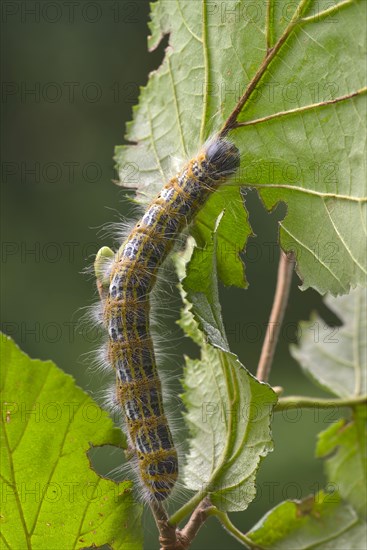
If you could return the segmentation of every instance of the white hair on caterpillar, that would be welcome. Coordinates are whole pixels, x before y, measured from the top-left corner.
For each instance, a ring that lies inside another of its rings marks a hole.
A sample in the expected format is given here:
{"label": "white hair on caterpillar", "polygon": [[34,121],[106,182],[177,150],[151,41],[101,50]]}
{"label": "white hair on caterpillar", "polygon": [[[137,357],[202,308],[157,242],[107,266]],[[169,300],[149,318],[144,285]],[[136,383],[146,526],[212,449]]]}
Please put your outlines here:
{"label": "white hair on caterpillar", "polygon": [[[184,229],[209,197],[227,177],[234,174],[239,164],[239,151],[231,141],[215,136],[206,141],[198,155],[186,164],[162,189],[137,222],[110,224],[107,229],[115,232],[122,244],[116,253],[106,248],[100,250],[95,267],[102,305],[92,310],[91,320],[95,324],[103,324],[108,330],[108,342],[102,348],[97,362],[105,371],[118,374],[118,383],[104,393],[105,404],[114,415],[118,414],[131,447],[130,458],[133,474],[138,480],[142,499],[149,501],[164,501],[170,494],[176,494],[174,487],[179,487],[177,458],[184,444],[177,444],[176,429],[179,424],[174,418],[180,405],[173,407],[166,402],[169,391],[169,376],[174,379],[176,375],[166,375],[159,368],[159,380],[156,365],[163,362],[159,342],[166,344],[167,337],[152,311],[165,311],[164,298],[167,292],[164,267],[176,243],[180,243]],[[167,356],[167,347],[163,354]]]}

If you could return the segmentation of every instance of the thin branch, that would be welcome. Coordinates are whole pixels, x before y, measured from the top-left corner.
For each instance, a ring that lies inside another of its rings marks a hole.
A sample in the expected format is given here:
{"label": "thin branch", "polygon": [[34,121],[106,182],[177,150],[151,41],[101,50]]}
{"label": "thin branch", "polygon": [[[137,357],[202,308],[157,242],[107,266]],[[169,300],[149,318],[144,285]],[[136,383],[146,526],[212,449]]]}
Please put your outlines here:
{"label": "thin branch", "polygon": [[315,398],[311,397],[295,396],[290,396],[279,399],[277,404],[274,409],[276,411],[280,411],[297,408],[319,408],[324,409],[340,407],[354,407],[361,404],[367,403],[367,395],[360,396],[341,399]]}
{"label": "thin branch", "polygon": [[212,506],[209,499],[205,497],[196,508],[186,525],[182,530],[177,529],[175,525],[169,524],[166,512],[165,511],[160,503],[151,504],[151,508],[159,531],[159,541],[161,546],[161,550],[187,550],[196,536],[199,530],[208,517],[208,509]]}
{"label": "thin branch", "polygon": [[257,379],[267,382],[269,377],[271,367],[276,347],[288,300],[295,260],[293,252],[286,255],[281,249],[278,269],[277,284],[271,313],[265,336],[257,371]]}
{"label": "thin branch", "polygon": [[207,491],[199,491],[187,502],[169,518],[168,523],[172,526],[179,524],[180,522],[196,508],[207,495]]}
{"label": "thin branch", "polygon": [[179,532],[174,528],[168,525],[168,523],[162,521],[157,524],[159,531],[159,538],[160,550],[187,550],[188,547],[183,545],[180,541],[178,535]]}
{"label": "thin branch", "polygon": [[177,545],[176,527],[168,524],[168,517],[166,512],[161,503],[152,501],[150,503],[150,507],[156,523],[159,533],[159,541],[162,546],[162,550],[184,550]]}
{"label": "thin branch", "polygon": [[205,498],[195,510],[185,527],[179,532],[179,536],[180,540],[184,542],[188,548],[191,543],[196,536],[199,530],[210,514],[207,512],[211,509],[212,505],[209,498]]}
{"label": "thin branch", "polygon": [[167,513],[160,502],[153,502],[153,501],[149,504],[151,509],[155,520],[158,526],[158,522],[167,521],[168,519]]}
{"label": "thin branch", "polygon": [[320,107],[326,106],[350,99],[356,96],[361,95],[367,92],[367,86],[354,92],[335,98],[331,100],[322,101],[317,103],[311,104],[296,108],[278,112],[264,117],[248,121],[235,123],[233,129],[239,128],[241,127],[250,126],[265,122],[273,119],[300,113]]}

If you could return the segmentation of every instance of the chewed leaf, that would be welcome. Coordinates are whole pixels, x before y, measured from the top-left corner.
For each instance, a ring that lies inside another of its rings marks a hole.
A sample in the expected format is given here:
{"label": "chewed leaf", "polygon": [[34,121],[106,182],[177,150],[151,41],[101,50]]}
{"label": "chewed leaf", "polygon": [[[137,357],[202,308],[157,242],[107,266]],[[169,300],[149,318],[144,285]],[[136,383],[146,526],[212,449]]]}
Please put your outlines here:
{"label": "chewed leaf", "polygon": [[[196,333],[201,345],[202,335],[203,333],[213,345],[225,351],[229,351],[229,348],[221,315],[221,309],[219,301],[217,271],[217,233],[215,233],[206,247],[201,249],[195,246],[192,238],[188,240],[186,247],[186,252],[177,260],[179,273],[182,279],[182,290],[184,301],[192,304],[192,313],[197,323],[200,330]],[[222,220],[218,218],[218,224],[216,230],[219,231]],[[193,332],[188,326],[183,327],[185,331]],[[203,273],[208,274],[203,277]]]}
{"label": "chewed leaf", "polygon": [[333,329],[327,326],[322,319],[314,315],[311,321],[299,324],[302,335],[299,346],[291,346],[291,353],[309,375],[325,388],[340,397],[350,397],[354,395],[359,396],[367,394],[367,333],[366,318],[367,294],[366,289],[357,288],[348,295],[338,298],[328,297],[325,301],[326,305],[337,314],[343,323],[342,327]]}
{"label": "chewed leaf", "polygon": [[2,335],[1,340],[2,373],[1,396],[2,405],[1,436],[2,518],[2,539],[6,548],[29,548],[47,550],[51,548],[82,548],[106,545],[115,550],[139,550],[142,546],[142,537],[140,525],[141,507],[133,499],[131,481],[117,483],[98,476],[90,466],[87,451],[91,446],[114,445],[123,453],[126,443],[121,431],[113,426],[112,421],[89,396],[76,386],[72,378],[61,371],[50,361],[32,360],[17,347],[12,340]]}
{"label": "chewed leaf", "polygon": [[[195,298],[195,294],[190,288],[189,293],[195,315],[190,311],[185,290],[181,288],[185,307],[180,323],[183,329],[201,348],[201,360],[186,359],[184,375],[184,393],[183,398],[187,411],[185,419],[190,431],[189,452],[184,470],[184,481],[188,488],[210,495],[211,502],[222,510],[237,511],[245,509],[255,496],[255,477],[262,457],[272,450],[272,443],[270,431],[270,421],[272,409],[278,399],[270,386],[259,382],[245,369],[233,354],[226,350],[227,346],[216,295],[217,290],[213,282],[207,285],[203,292],[196,292],[196,297],[202,297],[199,303]],[[208,343],[195,319],[195,317],[213,344]],[[181,275],[185,268],[180,264]]]}
{"label": "chewed leaf", "polygon": [[[235,190],[229,187],[224,187],[220,192],[216,193],[211,197],[203,211],[199,212],[191,232],[194,236],[199,247],[210,246],[211,235],[215,228],[216,221],[221,212],[223,213],[219,228],[216,232],[216,267],[220,280],[227,286],[233,285],[242,288],[247,286],[244,269],[244,265],[240,255],[246,244],[248,237],[253,234],[248,220],[248,216],[239,189]],[[206,270],[200,272],[210,275],[210,271]],[[191,269],[200,269],[198,264]],[[191,261],[195,264],[195,257]]]}
{"label": "chewed leaf", "polygon": [[320,492],[313,497],[309,497],[301,501],[285,501],[266,514],[251,530],[247,535],[255,544],[264,549],[281,550],[292,550],[296,548],[300,550],[325,550],[329,549],[358,550],[364,548],[366,543],[366,524],[358,519],[357,515],[351,507],[341,501],[337,493],[330,495]]}
{"label": "chewed leaf", "polygon": [[[146,203],[177,170],[182,163],[195,155],[209,136],[219,131],[256,74],[260,76],[249,89],[248,98],[238,116],[242,126],[230,132],[228,137],[235,140],[241,154],[241,169],[228,188],[217,192],[233,205],[238,199],[238,185],[257,187],[267,208],[272,209],[280,200],[287,204],[287,215],[281,224],[280,237],[283,249],[296,251],[297,269],[305,288],[312,286],[321,293],[346,294],[351,286],[366,284],[367,256],[365,247],[367,200],[365,189],[364,134],[366,77],[364,67],[366,49],[364,28],[367,3],[363,0],[332,2],[317,2],[301,0],[283,6],[281,2],[268,3],[263,0],[251,5],[245,0],[239,0],[231,4],[196,2],[189,0],[160,0],[152,4],[150,48],[156,48],[164,35],[169,34],[169,44],[162,65],[150,75],[147,86],[143,89],[126,137],[133,144],[116,148],[116,156],[121,185],[136,188],[139,200]],[[250,233],[245,213],[234,207],[226,212],[227,221],[218,237],[218,250],[229,250],[224,262],[218,254],[219,277],[224,283],[245,286],[242,267],[238,258]],[[213,225],[213,204],[208,203],[200,213],[193,231],[203,239],[209,238]]]}
{"label": "chewed leaf", "polygon": [[367,418],[366,407],[361,406],[354,408],[352,421],[341,420],[319,434],[316,455],[320,457],[326,457],[326,470],[329,479],[336,484],[342,497],[349,502],[360,515],[361,519],[366,518],[367,508]]}

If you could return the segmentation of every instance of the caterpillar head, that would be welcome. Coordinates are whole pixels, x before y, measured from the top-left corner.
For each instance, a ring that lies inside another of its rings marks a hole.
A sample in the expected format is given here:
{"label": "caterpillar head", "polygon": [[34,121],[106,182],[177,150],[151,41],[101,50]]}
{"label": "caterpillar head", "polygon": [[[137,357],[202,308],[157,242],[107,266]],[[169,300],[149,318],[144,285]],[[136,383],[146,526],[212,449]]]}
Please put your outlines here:
{"label": "caterpillar head", "polygon": [[226,177],[235,173],[239,166],[240,162],[240,154],[238,149],[233,142],[223,139],[219,139],[217,138],[210,142],[206,149],[205,153],[206,159],[210,166],[211,166],[217,177]]}

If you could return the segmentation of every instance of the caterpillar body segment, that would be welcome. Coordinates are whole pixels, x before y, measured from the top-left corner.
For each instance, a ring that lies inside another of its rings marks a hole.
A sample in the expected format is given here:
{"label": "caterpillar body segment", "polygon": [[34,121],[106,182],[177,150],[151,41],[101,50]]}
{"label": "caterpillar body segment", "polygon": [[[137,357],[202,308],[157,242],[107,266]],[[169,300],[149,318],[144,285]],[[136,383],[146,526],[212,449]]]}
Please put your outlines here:
{"label": "caterpillar body segment", "polygon": [[[110,270],[108,291],[104,278],[97,276],[101,296],[104,302],[103,319],[108,332],[108,359],[116,373],[116,396],[124,415],[128,439],[136,462],[140,481],[147,499],[161,501],[168,497],[174,486],[178,476],[178,460],[171,433],[163,407],[162,389],[157,369],[154,349],[150,328],[150,295],[156,281],[159,269],[174,245],[176,238],[191,221],[209,197],[227,177],[235,173],[239,165],[239,150],[229,140],[214,138],[195,159],[191,160],[181,172],[170,180],[150,204],[141,218],[133,228],[116,255]],[[110,258],[110,253],[105,249],[104,255]]]}

